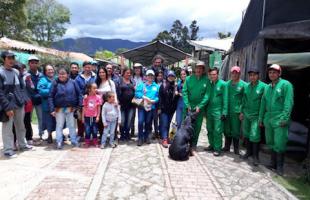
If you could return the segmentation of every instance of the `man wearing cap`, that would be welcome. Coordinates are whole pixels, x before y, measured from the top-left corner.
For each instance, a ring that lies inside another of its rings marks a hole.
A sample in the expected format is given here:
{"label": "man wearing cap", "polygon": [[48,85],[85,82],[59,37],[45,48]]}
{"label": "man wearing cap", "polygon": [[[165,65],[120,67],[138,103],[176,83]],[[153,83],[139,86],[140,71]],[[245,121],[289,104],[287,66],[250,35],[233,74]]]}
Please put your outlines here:
{"label": "man wearing cap", "polygon": [[[85,90],[87,84],[95,83],[96,78],[96,74],[92,71],[92,64],[93,63],[87,61],[83,62],[83,71],[76,77],[75,82],[77,83],[78,89],[80,94],[84,95],[86,91]],[[83,125],[81,117],[82,117],[81,112],[82,112],[81,110],[77,111],[79,112],[77,123],[78,127],[78,135],[79,139],[83,140],[84,134],[84,125]]]}
{"label": "man wearing cap", "polygon": [[271,156],[271,162],[269,168],[275,169],[278,174],[282,176],[283,175],[284,153],[286,149],[286,145],[288,140],[288,128],[290,120],[290,117],[294,102],[293,88],[292,84],[288,81],[281,78],[281,67],[276,64],[272,64],[268,69],[268,75],[271,82],[266,88],[262,99],[259,116],[259,122],[266,127],[265,128],[266,143],[272,151]]}
{"label": "man wearing cap", "polygon": [[4,51],[1,55],[4,62],[4,65],[0,67],[0,100],[2,127],[2,138],[3,142],[4,154],[6,157],[11,158],[16,156],[13,150],[14,148],[14,137],[12,129],[14,124],[16,132],[16,137],[18,144],[20,150],[29,150],[33,148],[27,145],[25,138],[25,134],[26,132],[24,124],[24,105],[28,99],[24,89],[24,83],[23,79],[19,75],[19,71],[13,68],[15,61],[15,56],[12,52]]}
{"label": "man wearing cap", "polygon": [[256,166],[258,165],[259,143],[261,138],[260,129],[258,120],[261,101],[266,86],[267,85],[259,80],[259,70],[255,68],[251,68],[248,70],[248,74],[250,82],[245,86],[244,91],[240,116],[240,120],[243,120],[242,126],[243,134],[245,142],[246,148],[246,153],[240,157],[246,159],[253,154],[253,165]]}
{"label": "man wearing cap", "polygon": [[207,86],[207,92],[209,95],[209,101],[206,108],[207,112],[207,120],[208,140],[210,145],[204,150],[209,151],[213,151],[213,156],[218,156],[221,154],[222,142],[222,137],[224,124],[223,120],[224,120],[227,114],[228,99],[227,88],[225,81],[219,79],[219,69],[215,68],[210,69],[208,74],[211,81]]}
{"label": "man wearing cap", "polygon": [[208,101],[208,94],[206,93],[207,89],[207,85],[209,81],[207,77],[204,73],[205,69],[205,63],[200,61],[196,65],[195,69],[195,73],[192,75],[187,77],[184,84],[182,92],[186,110],[183,114],[185,117],[186,111],[195,111],[199,113],[195,122],[194,127],[194,134],[191,145],[193,151],[195,151],[197,144],[202,123],[204,114],[203,110]]}
{"label": "man wearing cap", "polygon": [[[42,130],[42,108],[41,104],[42,104],[41,96],[37,88],[38,83],[40,79],[43,75],[42,74],[38,69],[39,65],[39,58],[34,55],[30,55],[28,59],[29,70],[25,76],[24,78],[26,85],[26,89],[29,96],[35,109],[38,121],[38,123],[39,135],[42,140],[42,135],[44,134],[44,130]],[[30,135],[26,135],[26,138],[29,144],[33,143],[32,142],[32,134]],[[27,130],[27,133],[32,133],[32,130]],[[24,122],[28,124],[32,122]],[[32,115],[33,111],[32,113],[31,111],[31,117]]]}
{"label": "man wearing cap", "polygon": [[222,151],[230,151],[230,147],[232,142],[233,142],[234,152],[235,154],[239,154],[239,144],[240,130],[241,122],[239,118],[240,112],[241,112],[241,108],[242,100],[244,92],[244,88],[246,84],[243,80],[240,79],[240,75],[241,71],[239,66],[235,66],[231,68],[231,78],[232,79],[227,82],[228,94],[228,113],[227,118],[225,121],[224,129],[225,141],[225,146]]}

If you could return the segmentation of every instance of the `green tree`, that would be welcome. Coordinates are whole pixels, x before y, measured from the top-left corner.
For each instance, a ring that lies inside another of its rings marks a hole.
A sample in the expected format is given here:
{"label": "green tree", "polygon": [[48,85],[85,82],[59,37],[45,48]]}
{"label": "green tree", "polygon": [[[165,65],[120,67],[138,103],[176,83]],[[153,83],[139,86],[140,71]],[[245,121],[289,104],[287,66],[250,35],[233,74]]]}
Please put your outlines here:
{"label": "green tree", "polygon": [[27,0],[26,7],[27,14],[28,18],[28,23],[27,25],[30,30],[32,30],[32,34],[33,40],[38,42],[40,45],[49,46],[52,42],[61,37],[65,34],[66,30],[65,25],[70,22],[70,12],[68,8],[54,0]]}
{"label": "green tree", "polygon": [[0,37],[4,37],[5,36],[12,39],[18,39],[20,40],[29,41],[30,32],[27,28],[27,19],[26,14],[24,8],[26,0],[1,0],[0,3]]}
{"label": "green tree", "polygon": [[154,41],[158,40],[166,44],[171,45],[172,45],[172,38],[168,31],[167,30],[163,30],[165,31],[158,33],[158,34],[155,39],[152,40]]}
{"label": "green tree", "polygon": [[196,20],[193,20],[190,26],[191,33],[190,38],[190,40],[197,40],[198,38],[199,25],[198,27],[197,22]]}
{"label": "green tree", "polygon": [[106,50],[102,50],[104,51],[96,51],[95,56],[95,58],[107,60],[110,60],[115,57],[115,54],[113,52]]}
{"label": "green tree", "polygon": [[120,55],[128,50],[127,48],[119,48],[117,49],[116,49],[115,53],[116,55]]}
{"label": "green tree", "polygon": [[226,32],[228,33],[222,32],[218,32],[218,37],[219,39],[223,39],[226,38],[231,37],[231,32]]}

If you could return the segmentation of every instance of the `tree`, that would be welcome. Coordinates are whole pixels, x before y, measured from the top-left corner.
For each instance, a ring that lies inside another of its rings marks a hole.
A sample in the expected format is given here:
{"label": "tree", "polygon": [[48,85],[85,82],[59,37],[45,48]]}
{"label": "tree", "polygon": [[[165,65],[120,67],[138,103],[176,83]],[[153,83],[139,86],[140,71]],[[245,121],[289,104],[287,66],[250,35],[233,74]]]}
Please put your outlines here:
{"label": "tree", "polygon": [[190,40],[197,40],[198,38],[199,25],[198,27],[197,25],[197,21],[195,20],[193,20],[190,26],[191,31]]}
{"label": "tree", "polygon": [[95,56],[95,58],[107,60],[109,60],[115,57],[115,54],[113,52],[106,50],[102,50],[104,51],[96,51]]}
{"label": "tree", "polygon": [[231,32],[223,33],[225,32],[218,32],[218,37],[219,39],[223,39],[226,38],[231,37]]}
{"label": "tree", "polygon": [[26,14],[24,10],[25,2],[27,1],[23,0],[18,0],[20,1],[12,0],[4,0],[0,1],[0,37],[4,37],[5,36],[13,39],[17,39],[27,41],[31,40],[29,38],[29,30],[27,30],[27,19]]}
{"label": "tree", "polygon": [[30,30],[32,30],[32,36],[33,40],[38,42],[40,45],[49,46],[52,42],[61,37],[65,34],[66,30],[65,25],[70,22],[70,12],[68,8],[54,0],[27,0],[26,9],[27,11],[28,21],[27,25]]}
{"label": "tree", "polygon": [[155,39],[152,40],[155,41],[157,40],[169,45],[172,45],[172,38],[168,31],[167,30],[163,30],[165,31],[158,33],[158,34]]}
{"label": "tree", "polygon": [[128,50],[127,48],[119,48],[117,49],[116,49],[115,53],[116,55],[120,55]]}

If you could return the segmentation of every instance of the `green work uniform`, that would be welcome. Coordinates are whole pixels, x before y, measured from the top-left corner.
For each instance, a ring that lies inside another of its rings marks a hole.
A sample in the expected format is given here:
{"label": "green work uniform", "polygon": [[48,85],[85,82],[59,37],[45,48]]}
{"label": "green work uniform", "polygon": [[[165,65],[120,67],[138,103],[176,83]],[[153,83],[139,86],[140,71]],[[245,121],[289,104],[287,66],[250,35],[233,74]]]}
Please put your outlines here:
{"label": "green work uniform", "polygon": [[223,128],[224,124],[221,118],[222,115],[226,116],[227,114],[228,99],[227,95],[227,88],[226,84],[223,80],[219,80],[214,83],[212,83],[208,84],[208,88],[207,92],[209,95],[209,100],[207,106],[207,122],[208,138],[210,146],[216,151],[220,151],[222,147],[222,140]]}
{"label": "green work uniform", "polygon": [[246,84],[243,80],[239,80],[239,82],[235,84],[231,80],[227,82],[228,96],[228,114],[225,123],[224,133],[226,137],[230,137],[232,138],[239,139],[240,135],[240,130],[241,122],[239,118],[240,112],[241,112],[241,108],[242,100],[244,92],[244,88]]}
{"label": "green work uniform", "polygon": [[258,121],[261,102],[262,96],[263,96],[266,85],[266,84],[260,81],[259,81],[254,85],[250,83],[245,86],[242,104],[242,108],[241,111],[243,114],[242,132],[244,137],[249,139],[251,143],[252,142],[256,142],[254,143],[260,142],[261,137],[259,123]]}
{"label": "green work uniform", "polygon": [[262,99],[259,116],[259,122],[263,122],[265,128],[266,144],[274,151],[278,153],[284,153],[286,149],[286,145],[288,138],[288,127],[291,113],[294,101],[293,87],[291,83],[286,80],[280,78],[274,86],[270,83],[266,88]]}
{"label": "green work uniform", "polygon": [[197,106],[198,107],[200,108],[200,112],[198,115],[194,125],[194,134],[192,142],[192,146],[195,147],[197,144],[199,135],[201,128],[202,123],[204,114],[204,108],[207,103],[208,99],[208,94],[206,93],[207,89],[207,85],[209,81],[207,77],[203,74],[199,79],[196,75],[192,75],[188,77],[187,77],[183,86],[182,95],[183,93],[183,98],[185,106],[183,114],[184,117],[189,107],[191,110],[195,110]]}

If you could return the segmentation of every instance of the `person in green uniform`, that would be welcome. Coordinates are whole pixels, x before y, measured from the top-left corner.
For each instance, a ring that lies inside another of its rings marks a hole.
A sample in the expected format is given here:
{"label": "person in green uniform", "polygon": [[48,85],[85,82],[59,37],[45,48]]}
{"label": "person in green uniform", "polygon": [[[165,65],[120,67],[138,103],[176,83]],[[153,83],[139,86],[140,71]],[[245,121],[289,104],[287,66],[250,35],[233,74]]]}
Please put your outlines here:
{"label": "person in green uniform", "polygon": [[261,106],[259,116],[259,120],[260,124],[265,126],[265,131],[266,143],[271,150],[271,162],[268,167],[276,170],[277,174],[283,176],[284,153],[286,149],[286,145],[288,140],[288,129],[290,118],[291,113],[294,102],[293,86],[290,82],[281,78],[281,67],[276,64],[272,64],[268,69],[268,75],[271,82],[266,88],[264,94],[262,98]]}
{"label": "person in green uniform", "polygon": [[224,122],[222,121],[226,118],[227,112],[228,101],[227,94],[227,89],[225,81],[219,79],[218,75],[219,71],[216,67],[209,70],[210,84],[207,85],[207,92],[209,95],[209,99],[206,110],[207,110],[207,122],[208,140],[210,145],[204,150],[209,151],[213,151],[213,156],[218,156],[221,154],[222,142],[222,138]]}
{"label": "person in green uniform", "polygon": [[225,142],[225,146],[222,150],[228,152],[226,151],[230,151],[230,147],[232,142],[233,142],[234,152],[235,154],[239,154],[239,142],[241,123],[239,116],[241,111],[241,107],[244,90],[244,87],[247,83],[240,79],[240,67],[236,66],[235,66],[231,68],[231,78],[232,79],[227,82],[228,94],[228,113],[227,118],[225,121],[224,128]]}
{"label": "person in green uniform", "polygon": [[240,116],[240,120],[242,121],[242,130],[246,147],[246,153],[240,157],[243,159],[247,159],[249,156],[253,156],[253,165],[256,166],[258,165],[259,144],[261,137],[259,124],[258,120],[262,96],[263,96],[266,84],[259,80],[259,70],[255,68],[250,68],[248,71],[248,75],[250,82],[245,86]]}
{"label": "person in green uniform", "polygon": [[191,143],[191,147],[192,151],[195,151],[196,149],[197,144],[199,135],[201,128],[202,123],[204,114],[204,108],[208,101],[208,94],[206,94],[208,81],[209,81],[206,75],[205,74],[205,63],[203,62],[198,62],[196,65],[195,69],[195,73],[190,76],[187,77],[184,84],[182,92],[183,94],[183,98],[185,106],[184,113],[183,111],[183,116],[185,116],[187,111],[196,111],[198,114],[197,118],[194,125],[194,135]]}

